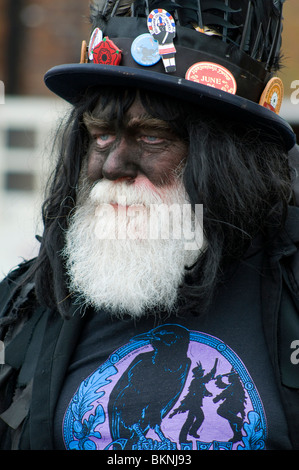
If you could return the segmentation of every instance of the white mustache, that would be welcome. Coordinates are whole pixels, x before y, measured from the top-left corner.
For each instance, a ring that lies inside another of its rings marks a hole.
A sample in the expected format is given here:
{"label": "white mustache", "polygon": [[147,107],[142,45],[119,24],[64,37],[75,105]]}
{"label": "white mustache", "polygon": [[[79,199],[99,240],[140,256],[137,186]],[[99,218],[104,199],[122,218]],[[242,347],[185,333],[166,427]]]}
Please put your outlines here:
{"label": "white mustache", "polygon": [[[132,205],[143,205],[148,207],[152,204],[158,204],[170,202],[167,196],[168,193],[151,185],[145,184],[131,184],[125,181],[117,182],[106,180],[101,180],[95,184],[90,193],[89,198],[90,201],[95,204],[115,204],[131,206]],[[179,187],[175,191],[182,191],[183,186],[178,182]]]}

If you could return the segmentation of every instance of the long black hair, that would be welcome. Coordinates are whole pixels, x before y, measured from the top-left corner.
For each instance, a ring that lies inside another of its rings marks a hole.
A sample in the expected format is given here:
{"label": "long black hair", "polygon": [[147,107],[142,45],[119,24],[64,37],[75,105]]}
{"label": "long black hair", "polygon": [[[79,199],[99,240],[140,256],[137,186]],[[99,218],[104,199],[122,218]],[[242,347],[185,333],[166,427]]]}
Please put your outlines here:
{"label": "long black hair", "polygon": [[[268,234],[269,228],[277,230],[283,225],[291,193],[291,187],[287,157],[280,142],[255,130],[220,117],[215,118],[208,110],[193,109],[189,104],[173,99],[140,91],[140,97],[145,108],[154,116],[169,121],[175,133],[188,142],[189,153],[184,171],[184,183],[192,205],[203,204],[204,212],[203,225],[207,248],[192,271],[188,272],[184,283],[180,288],[181,305],[197,311],[200,304],[203,309],[209,302],[226,266],[241,260],[248,247],[257,234]],[[62,316],[67,317],[72,300],[67,285],[61,252],[71,213],[75,210],[79,176],[84,159],[88,151],[89,137],[83,122],[83,113],[94,110],[100,95],[103,109],[108,103],[113,114],[121,117],[133,102],[136,96],[136,90],[108,89],[102,90],[90,90],[73,108],[68,120],[60,130],[57,139],[57,165],[51,178],[47,197],[42,208],[44,229],[39,253],[28,274],[29,278],[34,279],[37,299],[41,303],[59,310]]]}

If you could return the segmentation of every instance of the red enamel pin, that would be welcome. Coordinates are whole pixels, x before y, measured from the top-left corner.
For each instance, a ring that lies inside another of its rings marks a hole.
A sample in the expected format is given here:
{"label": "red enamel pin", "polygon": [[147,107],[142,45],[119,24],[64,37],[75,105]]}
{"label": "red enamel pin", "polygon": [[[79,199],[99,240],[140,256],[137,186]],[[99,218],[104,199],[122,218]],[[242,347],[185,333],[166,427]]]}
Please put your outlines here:
{"label": "red enamel pin", "polygon": [[105,38],[93,48],[93,62],[99,64],[115,65],[119,65],[121,61],[121,51],[114,43],[114,42],[107,37],[103,37]]}

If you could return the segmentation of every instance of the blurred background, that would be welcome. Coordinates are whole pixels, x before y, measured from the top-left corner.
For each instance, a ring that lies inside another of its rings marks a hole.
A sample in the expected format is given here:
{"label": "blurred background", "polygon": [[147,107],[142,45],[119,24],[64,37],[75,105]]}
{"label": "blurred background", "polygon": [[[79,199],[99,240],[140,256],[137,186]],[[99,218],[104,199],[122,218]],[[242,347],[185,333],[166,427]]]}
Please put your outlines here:
{"label": "blurred background", "polygon": [[[44,85],[43,78],[46,71],[55,65],[79,62],[82,39],[88,41],[90,32],[89,17],[89,0],[0,0],[0,280],[12,268],[24,260],[36,255],[39,246],[34,236],[42,234],[40,210],[44,195],[44,188],[49,174],[55,163],[51,154],[51,147],[58,120],[67,113],[68,106],[61,100],[53,96]],[[299,137],[299,0],[286,0],[284,12],[283,53],[285,65],[280,74],[285,86],[285,96],[281,114],[293,127]]]}

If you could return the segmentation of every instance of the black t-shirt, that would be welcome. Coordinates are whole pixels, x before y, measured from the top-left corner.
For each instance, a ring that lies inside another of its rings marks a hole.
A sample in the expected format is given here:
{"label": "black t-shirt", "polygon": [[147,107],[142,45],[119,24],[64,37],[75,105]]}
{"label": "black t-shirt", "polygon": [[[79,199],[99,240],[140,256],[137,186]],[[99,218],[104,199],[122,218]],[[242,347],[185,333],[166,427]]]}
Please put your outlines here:
{"label": "black t-shirt", "polygon": [[275,383],[262,329],[260,293],[260,276],[261,252],[250,258],[220,287],[210,312],[206,317],[190,315],[170,317],[161,322],[154,316],[137,321],[112,318],[107,312],[90,312],[78,346],[72,359],[56,409],[54,428],[55,432],[55,448],[60,449],[136,450],[140,449],[157,450],[223,450],[291,449],[284,413]]}

